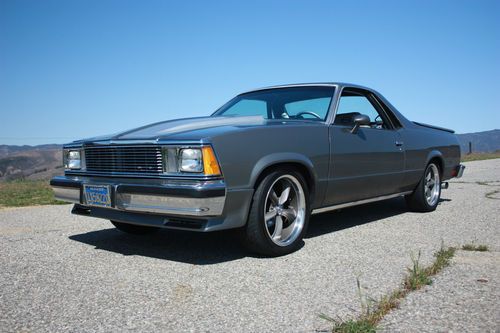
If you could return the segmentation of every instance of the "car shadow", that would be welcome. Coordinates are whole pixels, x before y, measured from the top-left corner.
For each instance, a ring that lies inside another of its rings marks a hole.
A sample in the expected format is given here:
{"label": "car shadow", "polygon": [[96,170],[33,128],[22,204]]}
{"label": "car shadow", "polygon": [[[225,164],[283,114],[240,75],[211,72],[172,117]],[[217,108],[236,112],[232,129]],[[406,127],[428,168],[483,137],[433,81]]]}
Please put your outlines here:
{"label": "car shadow", "polygon": [[68,237],[72,240],[94,246],[96,250],[103,250],[122,254],[126,256],[135,255],[198,265],[207,265],[236,260],[248,256],[248,254],[238,242],[235,231],[230,230],[210,233],[203,233],[175,230],[162,229],[155,233],[144,235],[131,235],[123,233],[115,228],[111,228],[74,235]]}
{"label": "car shadow", "polygon": [[[202,233],[163,229],[153,234],[137,236],[126,234],[114,228],[109,228],[70,236],[69,239],[93,246],[98,250],[103,250],[121,254],[126,256],[135,255],[198,265],[208,265],[241,259],[250,256],[254,256],[242,247],[237,236],[237,231],[232,230],[209,233]],[[397,198],[389,200],[358,206],[311,216],[309,227],[305,239],[312,238],[379,220],[408,212],[408,210],[403,198]],[[441,201],[449,201],[448,198]]]}

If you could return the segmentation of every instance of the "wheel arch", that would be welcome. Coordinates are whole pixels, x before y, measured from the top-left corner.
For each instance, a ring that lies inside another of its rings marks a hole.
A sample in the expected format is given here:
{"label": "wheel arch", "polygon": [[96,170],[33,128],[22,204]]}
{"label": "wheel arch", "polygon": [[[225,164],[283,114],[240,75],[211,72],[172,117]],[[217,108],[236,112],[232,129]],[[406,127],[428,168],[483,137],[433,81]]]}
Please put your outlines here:
{"label": "wheel arch", "polygon": [[261,158],[255,165],[252,171],[250,182],[251,187],[255,189],[266,175],[274,170],[282,168],[289,167],[296,169],[304,178],[307,184],[311,203],[313,202],[315,197],[317,176],[314,170],[313,163],[308,158],[303,155],[295,153],[275,153]]}
{"label": "wheel arch", "polygon": [[441,177],[442,176],[444,172],[444,166],[445,168],[444,162],[444,158],[441,152],[437,150],[433,150],[428,154],[425,166],[426,168],[431,162],[435,162],[440,172]]}

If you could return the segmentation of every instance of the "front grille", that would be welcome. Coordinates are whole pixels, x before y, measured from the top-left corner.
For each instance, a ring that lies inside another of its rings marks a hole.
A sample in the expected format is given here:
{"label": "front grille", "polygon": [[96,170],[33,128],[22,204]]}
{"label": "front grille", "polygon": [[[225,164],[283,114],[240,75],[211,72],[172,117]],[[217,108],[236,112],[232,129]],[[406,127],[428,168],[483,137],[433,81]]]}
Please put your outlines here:
{"label": "front grille", "polygon": [[162,156],[161,147],[157,146],[109,146],[105,147],[85,147],[85,157],[86,169],[88,172],[109,173],[121,173],[154,174],[159,174],[163,172],[162,163]]}

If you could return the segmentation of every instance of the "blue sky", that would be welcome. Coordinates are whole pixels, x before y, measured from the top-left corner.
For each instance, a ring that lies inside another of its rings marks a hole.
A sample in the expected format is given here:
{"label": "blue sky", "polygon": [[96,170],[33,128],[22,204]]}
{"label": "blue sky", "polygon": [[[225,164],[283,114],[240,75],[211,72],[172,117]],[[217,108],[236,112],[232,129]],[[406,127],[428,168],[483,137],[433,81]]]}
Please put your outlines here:
{"label": "blue sky", "polygon": [[24,144],[63,143],[74,139],[115,132],[162,120],[209,114],[239,92],[258,87],[287,83],[340,81],[362,84],[378,90],[410,119],[453,128],[460,133],[500,128],[500,1],[276,1],[83,1],[20,1],[2,0],[0,4],[0,144]]}

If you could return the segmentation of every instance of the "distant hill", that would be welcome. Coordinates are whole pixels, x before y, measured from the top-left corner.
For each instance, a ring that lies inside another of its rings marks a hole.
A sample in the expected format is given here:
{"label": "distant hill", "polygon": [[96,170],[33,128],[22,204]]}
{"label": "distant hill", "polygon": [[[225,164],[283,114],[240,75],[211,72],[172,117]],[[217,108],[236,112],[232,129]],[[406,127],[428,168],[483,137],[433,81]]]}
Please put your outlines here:
{"label": "distant hill", "polygon": [[493,130],[473,133],[457,134],[461,145],[461,149],[463,153],[467,153],[469,150],[469,142],[472,142],[472,152],[494,152],[500,150],[500,129],[495,129]]}
{"label": "distant hill", "polygon": [[0,181],[19,179],[47,179],[59,174],[63,174],[62,163],[62,146],[58,145],[22,146],[18,146],[0,145]]}

